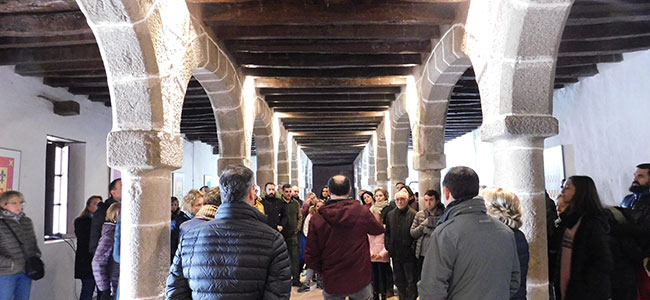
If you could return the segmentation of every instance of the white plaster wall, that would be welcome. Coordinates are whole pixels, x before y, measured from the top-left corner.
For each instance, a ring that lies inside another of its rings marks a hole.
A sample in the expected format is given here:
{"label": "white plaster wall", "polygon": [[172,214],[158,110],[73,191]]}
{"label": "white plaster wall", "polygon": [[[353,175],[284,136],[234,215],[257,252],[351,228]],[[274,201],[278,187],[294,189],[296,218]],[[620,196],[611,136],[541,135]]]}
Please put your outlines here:
{"label": "white plaster wall", "polygon": [[595,180],[602,202],[609,205],[619,205],[633,179],[632,175],[637,164],[650,161],[650,137],[648,136],[650,104],[650,50],[625,54],[623,62],[598,65],[599,74],[582,80],[554,93],[554,115],[560,122],[560,134],[546,140],[545,148],[560,145],[570,145],[573,149],[573,157],[564,157],[574,163],[575,173],[566,176],[577,174],[590,176]]}
{"label": "white plaster wall", "polygon": [[[85,169],[85,173],[71,189],[71,197],[69,201],[69,219],[74,219],[83,207],[87,196],[95,193],[106,197],[109,178],[106,163],[106,137],[111,127],[111,111],[101,103],[90,102],[83,96],[75,96],[60,88],[53,88],[43,85],[41,79],[20,76],[13,73],[13,67],[1,66],[0,74],[0,118],[3,122],[0,132],[0,147],[21,150],[20,190],[25,196],[27,203],[25,207],[26,214],[33,220],[38,241],[46,267],[46,277],[33,283],[31,299],[75,299],[75,281],[73,277],[74,263],[74,251],[62,241],[43,243],[44,219],[46,134],[85,142],[85,147],[75,154],[78,164],[83,164],[83,168],[74,165],[75,169]],[[76,100],[81,106],[81,115],[63,118],[54,114],[50,103],[36,96],[41,94],[63,100]],[[76,289],[80,289],[80,283],[76,282]],[[73,232],[73,228],[69,228],[69,232]]]}
{"label": "white plaster wall", "polygon": [[466,166],[475,170],[479,176],[481,185],[492,186],[494,181],[493,152],[491,143],[482,142],[480,135],[480,131],[478,129],[445,143],[444,147],[444,151],[446,158],[446,168],[441,171],[441,182],[449,168],[457,166]]}

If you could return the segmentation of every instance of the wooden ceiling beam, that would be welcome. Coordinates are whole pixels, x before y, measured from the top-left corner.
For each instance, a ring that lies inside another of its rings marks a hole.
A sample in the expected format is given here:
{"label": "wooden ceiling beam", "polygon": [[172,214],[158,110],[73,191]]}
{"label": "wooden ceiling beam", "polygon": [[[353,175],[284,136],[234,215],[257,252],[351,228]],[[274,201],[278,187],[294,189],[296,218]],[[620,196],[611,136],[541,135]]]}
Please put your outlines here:
{"label": "wooden ceiling beam", "polygon": [[9,37],[26,37],[70,35],[87,34],[92,32],[86,21],[85,17],[81,11],[71,11],[52,13],[26,14],[0,14],[0,36]]}
{"label": "wooden ceiling beam", "polygon": [[569,67],[578,66],[591,65],[601,63],[609,63],[620,62],[624,60],[622,54],[610,54],[608,55],[584,56],[574,56],[558,57],[557,62],[557,67]]}
{"label": "wooden ceiling beam", "polygon": [[362,67],[415,66],[422,63],[421,54],[333,54],[311,53],[234,53],[234,57],[237,63],[245,67],[266,67],[270,66],[277,67],[291,67],[298,68],[302,67],[309,68],[317,67],[321,68],[330,67]]}
{"label": "wooden ceiling beam", "polygon": [[[393,40],[430,40],[440,37],[439,25],[430,23],[424,24],[407,24],[403,23],[391,24],[365,23],[362,27],[358,24],[315,24],[301,25],[289,22],[284,24],[278,24],[258,25],[254,23],[239,25],[217,25],[212,27],[216,37],[221,40],[229,42],[237,40],[241,41],[246,40],[259,40],[263,41],[280,40],[287,40],[297,42],[300,40],[312,40],[327,39],[336,41],[341,39],[364,40],[372,39]],[[354,15],[349,18],[354,21]]]}
{"label": "wooden ceiling beam", "polygon": [[410,40],[403,41],[397,40],[338,40],[326,39],[316,40],[310,39],[308,40],[247,40],[225,41],[226,48],[232,53],[246,52],[257,53],[261,52],[272,53],[284,53],[288,52],[297,53],[328,53],[357,54],[388,54],[429,53],[432,48],[432,42],[429,40],[418,40],[414,41]]}
{"label": "wooden ceiling beam", "polygon": [[[325,116],[322,118],[318,118],[318,124],[322,124],[327,127],[330,124],[339,124],[343,123],[354,122],[358,123],[360,122],[367,123],[380,124],[384,117],[367,117],[359,116],[350,118],[348,117],[344,117],[326,118]],[[282,123],[286,125],[297,124],[316,124],[314,119],[310,117],[293,117],[289,118],[281,118]]]}
{"label": "wooden ceiling beam", "polygon": [[219,4],[202,4],[203,22],[210,26],[237,25],[251,25],[298,24],[303,25],[326,24],[362,24],[366,23],[379,24],[450,24],[455,20],[457,4],[404,3],[384,2],[371,5],[359,5],[329,6],[314,4],[296,4],[283,1],[267,3]]}
{"label": "wooden ceiling beam", "polygon": [[583,9],[580,5],[573,9],[572,9],[566,23],[566,26],[584,25],[588,25],[608,23],[632,21],[650,21],[650,8],[638,4],[648,4],[647,1],[643,2],[645,0],[637,0],[639,2],[627,7],[630,10],[612,9],[607,9],[616,6],[624,7],[631,4],[626,4],[622,5],[621,1],[611,1],[609,5],[603,5],[600,11],[589,11],[579,12]]}
{"label": "wooden ceiling beam", "polygon": [[[566,26],[562,36],[562,41],[605,41],[618,38],[628,38],[648,36],[650,35],[650,20],[645,21],[633,21],[597,24],[573,26]],[[650,9],[645,13],[650,15]]]}
{"label": "wooden ceiling beam", "polygon": [[358,107],[360,106],[352,107],[339,107],[333,108],[330,106],[325,106],[317,107],[313,106],[306,108],[290,108],[278,107],[274,108],[274,111],[279,112],[293,113],[298,112],[310,112],[328,114],[338,113],[343,112],[347,112],[351,113],[356,112],[382,112],[388,109],[390,106],[379,107],[381,106],[374,106]]}
{"label": "wooden ceiling beam", "polygon": [[573,56],[589,56],[613,54],[619,54],[625,52],[629,52],[650,49],[650,36],[644,36],[646,37],[612,39],[605,42],[595,41],[571,41],[561,42],[558,54],[558,57]]}
{"label": "wooden ceiling beam", "polygon": [[266,101],[270,108],[302,108],[311,109],[317,107],[325,107],[329,110],[335,110],[340,108],[344,109],[357,108],[365,108],[376,107],[387,108],[391,106],[391,101],[331,101],[325,102],[303,101],[281,102],[270,102]]}
{"label": "wooden ceiling beam", "polygon": [[274,95],[309,94],[379,94],[397,94],[401,92],[401,87],[356,87],[336,88],[330,87],[332,88],[258,88],[257,90],[259,95],[265,96]]}
{"label": "wooden ceiling beam", "polygon": [[366,100],[375,101],[379,100],[392,101],[396,98],[394,94],[294,94],[290,95],[268,95],[264,97],[267,102],[293,102],[297,101],[301,102],[306,101],[333,101],[331,102],[340,101],[362,101]]}
{"label": "wooden ceiling beam", "polygon": [[573,77],[587,77],[592,76],[598,74],[598,69],[596,65],[589,65],[569,67],[557,67],[556,70],[555,76],[560,78]]}
{"label": "wooden ceiling beam", "polygon": [[37,63],[16,64],[14,71],[19,74],[28,76],[34,74],[53,73],[71,71],[87,71],[104,70],[104,65],[102,59],[91,59],[93,60],[83,61],[59,62]]}
{"label": "wooden ceiling beam", "polygon": [[406,76],[379,76],[371,78],[302,78],[293,76],[291,77],[278,78],[274,77],[263,77],[255,79],[255,86],[259,88],[264,88],[268,87],[273,88],[290,88],[294,87],[299,88],[324,87],[335,87],[339,88],[344,87],[370,87],[393,86],[405,86],[407,82]]}
{"label": "wooden ceiling beam", "polygon": [[97,44],[92,44],[90,45],[79,45],[69,46],[49,47],[27,48],[18,48],[0,49],[0,65],[30,64],[39,63],[48,63],[84,61],[92,61],[101,60],[101,56]]}
{"label": "wooden ceiling beam", "polygon": [[398,76],[413,75],[413,67],[369,67],[367,68],[343,68],[321,69],[303,69],[281,68],[243,68],[243,73],[252,76],[279,77],[316,77],[339,78],[363,78],[383,76]]}
{"label": "wooden ceiling beam", "polygon": [[22,37],[0,37],[0,49],[15,48],[49,47],[79,45],[96,44],[96,39],[92,33],[86,33],[84,34],[78,34],[58,36],[54,36]]}
{"label": "wooden ceiling beam", "polygon": [[33,0],[29,1],[19,0],[5,0],[0,2],[0,13],[22,13],[45,12],[53,12],[74,10],[78,10],[79,8],[75,0]]}

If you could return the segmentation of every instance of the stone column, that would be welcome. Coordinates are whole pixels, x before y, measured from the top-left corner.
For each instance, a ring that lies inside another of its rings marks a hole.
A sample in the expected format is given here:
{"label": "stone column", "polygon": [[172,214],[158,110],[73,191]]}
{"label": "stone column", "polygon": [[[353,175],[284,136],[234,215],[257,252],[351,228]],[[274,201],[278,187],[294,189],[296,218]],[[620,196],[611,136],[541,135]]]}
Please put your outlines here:
{"label": "stone column", "polygon": [[170,219],[169,198],[171,194],[171,170],[182,167],[183,151],[183,142],[181,136],[159,131],[112,131],[107,137],[108,155],[108,164],[122,172],[123,189],[121,207],[121,263],[123,267],[120,274],[120,291],[122,299],[164,299],[164,287],[169,270],[170,244]]}
{"label": "stone column", "polygon": [[414,156],[414,169],[418,171],[419,193],[419,206],[421,210],[425,207],[424,198],[424,194],[431,189],[441,192],[441,179],[440,172],[446,165],[446,156],[442,153],[429,153],[426,154]]}
{"label": "stone column", "polygon": [[281,140],[280,145],[278,150],[277,173],[278,171],[277,180],[277,184],[285,184],[290,183],[291,178],[290,175],[290,166],[287,148],[287,142]]}
{"label": "stone column", "polygon": [[293,186],[297,186],[299,185],[299,181],[298,174],[299,176],[298,156],[299,156],[297,143],[292,139],[293,140],[289,141],[291,148],[291,160],[290,164],[291,168],[290,176],[290,184]]}
{"label": "stone column", "polygon": [[386,142],[384,138],[378,137],[377,142],[376,148],[377,148],[375,159],[375,164],[376,170],[375,174],[376,182],[377,187],[385,188],[388,189],[388,164]]}
{"label": "stone column", "polygon": [[263,185],[268,182],[275,182],[275,173],[272,154],[273,155],[272,151],[270,153],[260,153],[260,150],[257,150],[257,167],[256,178],[257,184],[263,188]]}
{"label": "stone column", "polygon": [[376,176],[375,157],[375,153],[372,141],[371,143],[369,143],[367,147],[368,151],[368,173],[367,171],[368,176],[367,183],[369,188],[373,190],[377,188]]}
{"label": "stone column", "polygon": [[545,196],[545,184],[543,154],[545,138],[557,134],[558,128],[558,121],[551,116],[511,115],[489,123],[485,123],[482,127],[482,136],[483,140],[492,142],[494,146],[494,163],[495,185],[512,190],[520,198],[523,214],[523,225],[521,229],[526,236],[529,243],[530,255],[528,279],[528,299],[548,299],[548,269]]}
{"label": "stone column", "polygon": [[390,179],[390,186],[386,187],[390,195],[390,199],[394,199],[396,193],[395,189],[395,185],[399,182],[404,182],[408,175],[408,167],[405,165],[398,165],[392,166],[388,169],[388,176]]}

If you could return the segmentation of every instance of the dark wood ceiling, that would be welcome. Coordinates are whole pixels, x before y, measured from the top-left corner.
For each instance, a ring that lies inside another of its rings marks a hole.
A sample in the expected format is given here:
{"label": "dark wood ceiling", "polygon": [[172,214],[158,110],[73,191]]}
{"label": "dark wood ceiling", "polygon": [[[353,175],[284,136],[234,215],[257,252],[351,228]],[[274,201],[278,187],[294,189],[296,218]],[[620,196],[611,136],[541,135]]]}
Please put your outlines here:
{"label": "dark wood ceiling", "polygon": [[[462,0],[395,1],[379,0],[301,0],[277,1],[255,0],[190,0],[191,4],[199,7],[200,17],[222,43],[244,75],[257,76],[256,85],[258,92],[276,112],[282,113],[281,120],[315,164],[349,164],[354,160],[382,119],[383,113],[392,103],[405,83],[403,75],[410,75],[432,49],[433,42],[440,36],[440,26],[451,23]],[[71,93],[89,95],[89,99],[111,105],[104,68],[95,39],[82,14],[73,0],[0,0],[0,65],[15,65],[15,72],[24,76],[42,77],[46,85],[68,88]],[[622,53],[650,48],[650,3],[646,0],[575,0],[563,34],[556,71],[555,88],[561,88],[578,80],[598,73],[597,63],[622,61]],[[460,79],[452,92],[446,123],[445,139],[450,140],[479,127],[482,121],[480,96],[471,68]],[[198,82],[192,79],[189,84],[182,114],[181,131],[189,140],[199,140],[214,146],[217,154],[218,144],[214,115],[206,94]]]}

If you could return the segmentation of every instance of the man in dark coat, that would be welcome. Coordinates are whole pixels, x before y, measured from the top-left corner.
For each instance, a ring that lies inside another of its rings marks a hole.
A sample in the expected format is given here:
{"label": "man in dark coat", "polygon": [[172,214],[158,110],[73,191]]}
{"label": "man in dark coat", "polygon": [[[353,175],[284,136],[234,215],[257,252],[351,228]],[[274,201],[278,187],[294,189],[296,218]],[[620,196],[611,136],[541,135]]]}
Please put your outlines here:
{"label": "man in dark coat", "polygon": [[178,249],[167,280],[166,299],[289,299],[291,290],[291,275],[289,258],[284,240],[278,231],[263,225],[267,218],[253,206],[257,197],[255,192],[253,171],[240,165],[227,167],[219,179],[221,190],[222,204],[217,211],[215,219],[182,234]]}
{"label": "man in dark coat", "polygon": [[306,245],[305,260],[308,267],[321,274],[324,288],[323,293],[324,299],[342,299],[348,296],[352,299],[372,299],[370,252],[369,248],[368,235],[377,235],[384,232],[384,228],[373,216],[368,209],[363,207],[357,200],[348,198],[351,188],[350,182],[344,175],[338,175],[329,179],[328,185],[331,193],[331,199],[312,216],[309,223],[309,233]]}
{"label": "man in dark coat", "polygon": [[93,216],[91,226],[89,248],[90,253],[94,255],[96,249],[98,245],[99,240],[101,236],[102,228],[105,221],[107,209],[114,203],[118,203],[121,201],[122,187],[121,179],[115,179],[110,183],[109,187],[109,191],[110,197],[103,202],[101,202],[97,205],[97,209]]}
{"label": "man in dark coat", "polygon": [[290,257],[293,281],[292,279],[292,285],[298,287],[302,286],[300,279],[299,254],[298,231],[300,223],[301,225],[302,217],[300,210],[301,204],[292,197],[292,186],[286,183],[282,188],[283,195],[282,200],[284,204],[287,217],[287,221],[286,225],[281,232],[287,245],[287,249]]}
{"label": "man in dark coat", "polygon": [[621,204],[622,210],[626,220],[623,224],[617,224],[612,231],[612,235],[617,236],[622,239],[630,239],[634,241],[638,250],[640,253],[640,257],[635,258],[636,262],[637,288],[638,295],[640,299],[648,299],[650,296],[650,263],[648,263],[650,256],[650,163],[638,164],[634,179],[629,189],[632,194],[626,196]]}
{"label": "man in dark coat", "polygon": [[417,212],[408,205],[409,194],[403,191],[399,191],[395,196],[396,209],[389,212],[385,221],[386,226],[385,239],[385,247],[393,261],[393,271],[394,281],[399,291],[400,299],[413,300],[417,299],[417,259],[415,255],[415,242],[410,233],[410,229]]}
{"label": "man in dark coat", "polygon": [[267,217],[267,224],[272,228],[278,231],[282,231],[287,224],[287,216],[286,207],[281,199],[276,197],[275,185],[271,182],[265,183],[265,190],[266,194],[262,200],[262,204],[264,208],[265,213]]}

